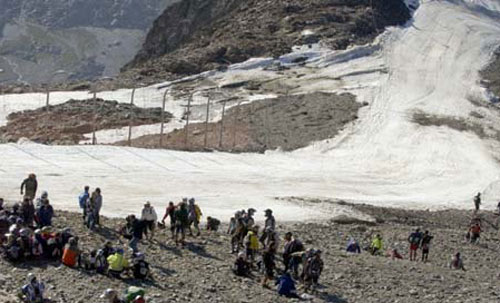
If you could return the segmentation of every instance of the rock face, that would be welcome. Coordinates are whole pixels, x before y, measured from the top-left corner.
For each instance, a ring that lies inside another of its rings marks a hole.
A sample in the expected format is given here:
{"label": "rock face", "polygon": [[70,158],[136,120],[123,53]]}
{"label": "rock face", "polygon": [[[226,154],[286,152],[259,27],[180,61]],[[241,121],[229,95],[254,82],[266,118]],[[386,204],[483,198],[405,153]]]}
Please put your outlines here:
{"label": "rock face", "polygon": [[[83,135],[93,132],[94,119],[96,125],[95,130],[118,128],[130,125],[134,126],[157,123],[161,122],[161,108],[139,108],[134,105],[119,103],[115,101],[105,101],[101,99],[94,100],[90,99],[88,100],[71,100],[65,103],[33,110],[29,110],[10,114],[8,117],[8,124],[0,128],[0,141],[9,142],[16,142],[21,138],[27,138],[34,142],[46,144],[78,144],[80,140],[85,139]],[[172,117],[171,113],[165,113],[165,122]]]}
{"label": "rock face", "polygon": [[277,1],[251,0],[183,0],[169,7],[154,23],[140,52],[124,69],[124,77],[132,77],[140,74],[139,78],[157,77],[158,79],[171,78],[192,74],[238,62],[257,56],[276,56],[289,52],[293,45],[314,43],[323,40],[328,46],[339,49],[343,49],[352,44],[367,43],[388,25],[401,25],[410,18],[409,10],[401,0],[363,0],[355,1],[333,0],[329,1],[315,0],[299,1],[295,0]]}
{"label": "rock face", "polygon": [[86,79],[102,75],[114,75],[127,62],[131,60],[140,47],[147,31],[154,19],[158,17],[165,8],[177,0],[120,0],[110,1],[90,0],[86,1],[70,0],[37,1],[33,0],[0,0],[0,69],[4,70],[0,75],[0,84],[13,82],[32,83],[48,82],[54,71],[63,69],[72,74],[55,79],[59,81],[68,78],[73,80]]}

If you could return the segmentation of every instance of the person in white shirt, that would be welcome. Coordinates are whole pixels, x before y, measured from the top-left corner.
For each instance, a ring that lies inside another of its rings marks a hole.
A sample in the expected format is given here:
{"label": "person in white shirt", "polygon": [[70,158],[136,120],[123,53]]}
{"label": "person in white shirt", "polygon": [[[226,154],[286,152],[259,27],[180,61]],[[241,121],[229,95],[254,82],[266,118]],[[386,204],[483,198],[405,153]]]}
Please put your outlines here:
{"label": "person in white shirt", "polygon": [[[149,201],[144,204],[144,208],[142,210],[141,220],[144,222],[144,226],[145,226],[144,232],[146,236],[146,239],[152,240],[154,236],[155,224],[156,226],[157,218],[157,214],[155,210],[151,205]],[[150,231],[150,235],[148,239],[148,230]]]}

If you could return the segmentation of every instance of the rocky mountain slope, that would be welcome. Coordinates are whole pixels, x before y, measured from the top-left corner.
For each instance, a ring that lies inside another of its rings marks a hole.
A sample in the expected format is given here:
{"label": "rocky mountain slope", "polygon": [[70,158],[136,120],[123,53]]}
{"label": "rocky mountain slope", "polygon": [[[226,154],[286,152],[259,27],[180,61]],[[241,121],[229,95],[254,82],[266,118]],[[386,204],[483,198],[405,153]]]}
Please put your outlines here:
{"label": "rocky mountain slope", "polygon": [[291,51],[291,46],[315,43],[321,40],[327,46],[337,49],[343,49],[353,44],[362,44],[370,41],[388,25],[401,25],[411,17],[408,8],[401,0],[363,0],[355,1],[333,0],[329,1],[315,0],[299,1],[295,0],[277,1],[251,0],[222,0],[218,1],[196,0],[183,0],[169,7],[154,23],[140,52],[124,69],[123,78],[145,81],[152,78],[158,81],[180,77],[211,69],[222,68],[228,64],[244,61],[252,57],[271,56],[278,56]]}
{"label": "rocky mountain slope", "polygon": [[170,4],[176,0],[122,0],[104,1],[92,0],[88,1],[66,0],[43,1],[23,0],[0,0],[0,71],[0,84],[13,82],[28,83],[44,83],[49,81],[55,71],[63,69],[68,72],[53,81],[60,81],[68,78],[74,80],[92,78],[98,76],[116,74],[121,66],[133,58],[143,41],[146,32],[156,17]]}

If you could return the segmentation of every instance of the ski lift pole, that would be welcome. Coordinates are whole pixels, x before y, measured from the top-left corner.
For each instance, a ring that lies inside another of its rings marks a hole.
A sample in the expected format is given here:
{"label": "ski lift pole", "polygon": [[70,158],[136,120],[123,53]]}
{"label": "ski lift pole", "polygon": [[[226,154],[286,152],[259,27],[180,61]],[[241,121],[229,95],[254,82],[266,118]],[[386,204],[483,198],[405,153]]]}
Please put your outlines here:
{"label": "ski lift pole", "polygon": [[185,134],[185,149],[189,148],[188,147],[188,142],[189,130],[188,132],[190,114],[190,109],[193,96],[191,93],[188,99],[187,109],[186,116]]}
{"label": "ski lift pole", "polygon": [[129,120],[128,137],[128,145],[130,148],[131,144],[132,128],[132,122],[133,108],[132,108],[134,104],[134,99],[136,88],[134,87],[131,94],[131,100],[130,104],[131,106],[131,110]]}
{"label": "ski lift pole", "polygon": [[160,149],[163,145],[163,140],[164,126],[164,122],[165,114],[164,116],[166,103],[166,98],[169,91],[168,89],[164,92],[162,106],[161,118],[161,122],[160,137],[159,141]]}
{"label": "ski lift pole", "polygon": [[207,105],[206,117],[205,126],[205,133],[204,144],[204,148],[207,148],[208,140],[208,124],[209,118],[210,100],[211,102],[210,97],[211,97],[210,93],[208,94]]}
{"label": "ski lift pole", "polygon": [[222,113],[221,122],[220,132],[219,141],[219,148],[222,149],[223,139],[224,121],[225,112],[226,102],[228,100],[224,100],[223,103]]}
{"label": "ski lift pole", "polygon": [[97,86],[94,90],[93,95],[94,111],[93,124],[92,141],[92,145],[96,145],[96,130],[97,112]]}

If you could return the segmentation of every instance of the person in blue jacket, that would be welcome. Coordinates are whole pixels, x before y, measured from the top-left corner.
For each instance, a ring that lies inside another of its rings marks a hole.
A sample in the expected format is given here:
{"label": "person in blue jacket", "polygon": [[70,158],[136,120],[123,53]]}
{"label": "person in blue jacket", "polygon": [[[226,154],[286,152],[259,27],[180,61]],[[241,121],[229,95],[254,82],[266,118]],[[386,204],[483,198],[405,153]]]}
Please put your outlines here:
{"label": "person in blue jacket", "polygon": [[276,280],[278,295],[283,296],[290,298],[300,298],[296,291],[295,283],[292,278],[288,272],[287,272],[283,274],[283,275],[279,277],[277,281]]}
{"label": "person in blue jacket", "polygon": [[79,206],[83,213],[83,219],[84,225],[86,222],[86,203],[90,196],[89,191],[89,186],[85,186],[84,188],[84,192],[80,194],[78,198],[79,202]]}
{"label": "person in blue jacket", "polygon": [[351,237],[347,245],[346,250],[347,252],[352,253],[361,253],[361,249],[359,245],[355,239]]}
{"label": "person in blue jacket", "polygon": [[54,212],[53,207],[49,204],[49,200],[45,200],[42,205],[37,211],[37,217],[39,225],[39,229],[40,228],[47,226],[51,226],[52,220],[52,219]]}

